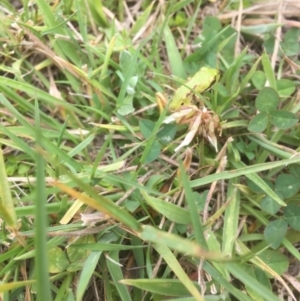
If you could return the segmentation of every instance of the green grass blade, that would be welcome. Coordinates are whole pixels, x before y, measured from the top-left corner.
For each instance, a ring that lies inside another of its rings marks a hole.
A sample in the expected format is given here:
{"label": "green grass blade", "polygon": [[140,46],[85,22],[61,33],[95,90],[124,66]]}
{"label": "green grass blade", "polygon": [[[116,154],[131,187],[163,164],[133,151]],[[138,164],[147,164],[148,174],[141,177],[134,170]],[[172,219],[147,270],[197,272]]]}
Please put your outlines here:
{"label": "green grass blade", "polygon": [[207,258],[215,260],[222,260],[221,254],[215,253],[211,253],[200,247],[200,245],[194,242],[180,237],[180,236],[170,233],[159,230],[153,227],[148,225],[144,225],[141,232],[139,233],[139,237],[144,240],[159,244],[165,245],[172,249],[184,254],[188,254],[194,256],[198,258]]}
{"label": "green grass blade", "polygon": [[[103,252],[102,250],[100,251],[94,251],[90,254],[85,262],[79,278],[76,294],[76,300],[82,300],[82,298],[87,289],[90,280],[94,273],[96,268],[99,263],[99,261],[100,257]],[[113,239],[112,235],[107,234],[109,235],[104,235],[99,241],[99,243],[108,245]]]}
{"label": "green grass blade", "polygon": [[185,71],[181,57],[179,52],[173,35],[172,32],[167,24],[166,25],[163,32],[169,61],[171,66],[172,74],[180,78],[185,79],[187,78],[187,75]]}
{"label": "green grass blade", "polygon": [[105,243],[101,242],[96,242],[98,243],[80,244],[75,244],[69,247],[72,248],[78,248],[83,250],[102,251],[114,251],[129,250],[143,248],[146,246],[135,246],[137,247],[132,246],[128,246],[120,244]]}
{"label": "green grass blade", "polygon": [[71,285],[72,285],[73,276],[71,273],[65,277],[61,285],[60,286],[56,296],[54,300],[55,301],[64,301],[66,297],[65,297],[69,290]]}
{"label": "green grass blade", "polygon": [[298,163],[300,162],[300,158],[299,157],[295,157],[293,158],[265,163],[242,167],[238,169],[234,170],[226,171],[216,174],[214,174],[198,179],[191,181],[191,186],[192,188],[202,186],[211,183],[215,181],[229,179],[240,176],[245,175],[256,173],[261,171],[270,170],[270,169],[289,165],[292,164]]}
{"label": "green grass blade", "polygon": [[108,68],[110,61],[111,56],[113,53],[114,48],[115,46],[116,36],[114,36],[111,40],[107,48],[104,61],[101,72],[100,77],[101,82],[107,75]]}
{"label": "green grass blade", "polygon": [[109,258],[107,258],[107,266],[109,270],[114,283],[119,293],[120,297],[122,301],[132,301],[130,295],[126,286],[120,282],[124,277],[121,268],[119,264],[118,251],[114,251],[109,253]]}
{"label": "green grass blade", "polygon": [[272,68],[270,60],[266,52],[264,52],[262,56],[262,63],[266,77],[268,81],[270,87],[277,91],[277,85],[274,72]]}
{"label": "green grass blade", "polygon": [[70,151],[68,153],[69,156],[72,157],[76,156],[78,154],[83,150],[89,145],[91,144],[95,137],[92,133],[91,135],[90,135],[79,144]]}
{"label": "green grass blade", "polygon": [[2,149],[0,147],[0,210],[2,214],[4,220],[7,224],[7,225],[10,230],[11,231],[16,232],[17,230],[17,218],[14,206],[14,204],[7,179],[6,171],[5,166]]}
{"label": "green grass blade", "polygon": [[249,82],[251,79],[253,75],[257,69],[258,66],[261,60],[261,57],[259,57],[253,65],[247,74],[243,79],[240,85],[240,89],[243,90]]}
{"label": "green grass blade", "polygon": [[238,227],[239,216],[240,202],[240,194],[238,190],[234,185],[240,182],[237,177],[229,181],[227,196],[227,199],[230,199],[230,202],[228,206],[225,211],[223,232],[222,255],[231,257],[234,249],[234,245],[237,235],[236,230]]}
{"label": "green grass blade", "polygon": [[204,235],[204,229],[203,229],[197,207],[194,199],[191,187],[190,182],[184,169],[182,165],[180,165],[180,169],[181,171],[180,175],[182,180],[182,184],[184,189],[187,205],[188,203],[188,208],[190,215],[191,220],[196,239],[196,241],[202,248],[207,249],[208,249],[207,243],[205,238]]}
{"label": "green grass blade", "polygon": [[17,289],[17,288],[25,286],[34,284],[36,282],[33,280],[28,280],[24,281],[17,281],[9,283],[0,283],[0,292],[6,292]]}
{"label": "green grass blade", "polygon": [[99,195],[92,190],[89,185],[87,185],[73,175],[69,173],[68,175],[73,179],[75,183],[77,183],[80,188],[88,193],[90,193],[92,197],[90,197],[87,195],[58,182],[55,183],[55,187],[56,186],[70,195],[80,200],[89,206],[121,222],[128,227],[133,230],[139,232],[141,227],[138,221],[129,213],[115,204],[107,198],[103,196]]}
{"label": "green grass blade", "polygon": [[[134,71],[135,71],[137,59],[138,59],[141,48],[146,44],[151,37],[149,37],[142,43],[141,43],[137,49],[133,50],[134,51],[134,55],[133,55],[128,69],[126,73],[125,75],[124,73],[124,80],[121,87],[117,100],[117,107],[119,110],[122,106],[124,102],[126,96],[126,92],[130,81],[133,75],[134,76],[135,75]],[[121,114],[118,110],[118,112],[121,116]]]}
{"label": "green grass blade", "polygon": [[136,34],[145,26],[145,24],[149,18],[149,16],[151,13],[154,3],[155,2],[153,2],[149,4],[149,5],[142,13],[138,18],[134,24],[131,29],[131,33],[135,35]]}
{"label": "green grass blade", "polygon": [[[190,293],[189,292],[183,282],[178,280],[172,279],[123,279],[125,280],[121,280],[121,283],[128,285],[137,287],[144,291],[147,291],[162,295],[169,296],[186,296]],[[200,290],[200,286],[197,286],[197,289]],[[197,300],[194,297],[193,300]],[[191,285],[195,286],[194,284]]]}
{"label": "green grass blade", "polygon": [[206,261],[205,261],[203,265],[203,269],[218,283],[223,286],[225,290],[230,293],[238,299],[236,300],[243,301],[253,301],[253,299],[248,296],[244,293],[235,287],[216,270],[211,264]]}
{"label": "green grass blade", "polygon": [[178,278],[186,288],[197,301],[204,301],[204,300],[199,291],[184,271],[182,267],[174,255],[166,245],[162,244],[155,244],[154,247],[159,254],[161,255]]}
{"label": "green grass blade", "polygon": [[[81,168],[81,164],[80,164],[69,156],[63,151],[55,145],[52,142],[41,135],[40,136],[40,141],[39,141],[46,149],[50,154],[55,155],[59,158],[67,163],[71,166],[76,170],[80,170]],[[27,128],[29,135],[30,133],[34,137],[37,133],[36,129],[31,125],[29,123],[20,112],[16,110],[12,104],[2,95],[0,93],[0,100],[11,112],[18,120],[23,126]]]}
{"label": "green grass blade", "polygon": [[245,271],[235,263],[229,263],[231,264],[226,264],[226,267],[231,274],[241,281],[246,285],[253,289],[255,291],[259,291],[260,295],[267,301],[280,301],[280,299],[275,295],[266,287],[262,284],[256,279],[252,278],[250,274]]}
{"label": "green grass blade", "polygon": [[[47,92],[41,90],[36,87],[32,87],[32,85],[26,83],[20,82],[7,78],[0,76],[0,90],[2,91],[13,99],[20,105],[29,112],[34,112],[34,106],[29,102],[25,98],[21,97],[16,93],[12,90],[19,90],[25,93],[34,98],[38,98],[41,103],[45,103],[49,105],[54,106],[62,107],[69,111],[77,114],[83,117],[88,117],[88,114],[83,110],[51,95]],[[43,112],[41,112],[41,117],[53,126],[54,124],[59,125],[57,121],[49,116]]]}
{"label": "green grass blade", "polygon": [[[256,173],[246,174],[244,175],[257,185],[268,195],[282,206],[286,206],[286,205],[279,197],[276,192],[271,189],[269,185],[267,185],[263,179],[259,177]],[[241,162],[232,161],[231,164],[235,166],[237,168],[241,169],[246,167],[246,165],[240,161]]]}
{"label": "green grass blade", "polygon": [[37,178],[36,199],[35,204],[36,208],[35,217],[35,247],[36,251],[35,260],[37,294],[38,300],[51,301],[52,299],[50,288],[50,282],[48,270],[47,244],[46,226],[47,228],[47,216],[46,205],[47,201],[45,191],[45,177],[44,172],[45,168],[44,159],[41,153],[41,136],[40,121],[38,103],[36,100],[36,109],[35,113],[36,127],[37,128],[36,135],[37,148],[36,157],[36,174]]}
{"label": "green grass blade", "polygon": [[149,196],[146,192],[141,190],[141,192],[146,202],[156,211],[166,217],[170,220],[176,223],[183,224],[191,224],[191,220],[189,211],[176,205],[172,203],[167,202],[160,199]]}
{"label": "green grass blade", "polygon": [[[43,17],[47,26],[51,29],[55,29],[56,30],[52,33],[63,35],[67,35],[64,29],[60,27],[57,27],[58,24],[57,19],[49,5],[45,0],[37,0],[37,4],[42,12],[43,13]],[[57,46],[55,46],[57,52],[61,55],[62,55],[62,53],[68,58],[75,62],[78,67],[80,63],[79,55],[78,57],[77,53],[76,53],[74,45],[73,45],[68,41],[58,39],[56,40]]]}
{"label": "green grass blade", "polygon": [[96,267],[98,264],[102,251],[94,251],[89,254],[89,255],[83,266],[79,279],[77,286],[76,295],[76,300],[82,300],[82,298],[89,284],[89,282],[94,272]]}

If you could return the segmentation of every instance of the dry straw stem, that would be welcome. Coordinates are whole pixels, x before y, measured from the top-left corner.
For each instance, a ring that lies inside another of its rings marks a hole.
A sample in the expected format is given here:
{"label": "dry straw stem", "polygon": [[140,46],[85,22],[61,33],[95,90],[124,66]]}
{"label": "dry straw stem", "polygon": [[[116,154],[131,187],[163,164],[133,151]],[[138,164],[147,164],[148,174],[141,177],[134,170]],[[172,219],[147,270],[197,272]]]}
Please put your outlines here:
{"label": "dry straw stem", "polygon": [[[278,7],[280,7],[280,13],[282,17],[281,23],[288,26],[299,27],[300,29],[300,22],[295,20],[291,20],[291,18],[298,18],[300,14],[300,0],[279,0],[277,1],[258,1],[250,7],[242,10],[242,15],[244,15],[242,25],[248,25],[265,24],[274,22],[274,17],[276,17],[278,13]],[[236,11],[230,11],[219,15],[218,18],[221,20],[225,20],[234,18],[238,17],[240,12],[235,10]]]}

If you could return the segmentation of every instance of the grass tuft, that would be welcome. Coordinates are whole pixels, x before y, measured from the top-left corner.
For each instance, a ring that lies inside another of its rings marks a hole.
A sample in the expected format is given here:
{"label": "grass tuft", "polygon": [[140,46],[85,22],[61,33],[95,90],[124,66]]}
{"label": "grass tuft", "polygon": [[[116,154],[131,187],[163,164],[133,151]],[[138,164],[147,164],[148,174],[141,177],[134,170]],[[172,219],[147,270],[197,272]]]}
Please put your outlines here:
{"label": "grass tuft", "polygon": [[128,301],[153,300],[227,300],[299,300],[300,255],[299,250],[300,213],[299,198],[300,192],[299,145],[300,141],[298,88],[299,76],[299,4],[293,0],[283,5],[282,1],[134,1],[14,1],[2,0],[0,6],[0,200],[1,250],[0,254],[1,300],[124,300]]}

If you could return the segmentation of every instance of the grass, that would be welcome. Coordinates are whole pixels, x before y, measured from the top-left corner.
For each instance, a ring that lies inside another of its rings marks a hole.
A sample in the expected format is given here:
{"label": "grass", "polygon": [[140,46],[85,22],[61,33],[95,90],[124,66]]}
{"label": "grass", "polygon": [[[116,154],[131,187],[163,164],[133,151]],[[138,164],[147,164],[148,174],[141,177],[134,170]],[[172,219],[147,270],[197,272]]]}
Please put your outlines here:
{"label": "grass", "polygon": [[[29,1],[12,2],[5,0],[0,3],[0,103],[0,209],[1,225],[0,284],[1,300],[123,300],[232,301],[299,300],[299,233],[300,229],[299,108],[297,86],[299,82],[299,5],[249,1],[213,3],[206,1],[133,2],[119,1]],[[188,106],[174,105],[179,86],[188,85],[187,78],[200,82],[178,102],[187,102]],[[209,79],[198,72],[203,67],[218,69],[219,75],[206,91],[199,86]],[[191,110],[176,122],[165,124],[166,117],[185,109]],[[168,101],[159,110],[155,95],[159,95]],[[178,152],[174,151],[187,137],[194,136]],[[262,7],[269,19],[265,22]]]}

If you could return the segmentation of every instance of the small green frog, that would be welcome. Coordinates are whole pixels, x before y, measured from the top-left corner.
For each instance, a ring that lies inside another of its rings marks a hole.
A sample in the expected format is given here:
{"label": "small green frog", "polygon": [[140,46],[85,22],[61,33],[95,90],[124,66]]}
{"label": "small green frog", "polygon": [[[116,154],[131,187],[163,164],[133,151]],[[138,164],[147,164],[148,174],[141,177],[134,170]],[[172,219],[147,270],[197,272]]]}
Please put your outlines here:
{"label": "small green frog", "polygon": [[200,94],[208,90],[216,81],[219,74],[218,70],[216,69],[206,67],[202,67],[198,72],[183,85],[176,90],[170,105],[170,110],[175,110],[179,108],[183,105],[194,105],[195,93]]}
{"label": "small green frog", "polygon": [[[174,150],[177,151],[191,142],[197,133],[207,139],[212,144],[216,151],[218,151],[216,134],[221,135],[221,127],[218,115],[213,112],[208,110],[204,105],[199,107],[195,105],[195,100],[199,100],[197,94],[200,94],[208,90],[216,81],[219,76],[219,73],[217,69],[202,67],[198,72],[183,85],[176,90],[170,104],[169,108],[172,114],[165,119],[164,123],[169,123],[175,121],[179,124],[189,124],[189,130],[185,138],[179,146]],[[167,101],[162,93],[157,93],[156,98],[161,112],[166,105]]]}

